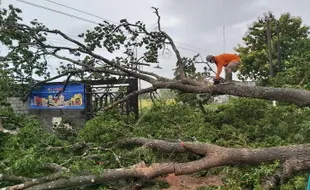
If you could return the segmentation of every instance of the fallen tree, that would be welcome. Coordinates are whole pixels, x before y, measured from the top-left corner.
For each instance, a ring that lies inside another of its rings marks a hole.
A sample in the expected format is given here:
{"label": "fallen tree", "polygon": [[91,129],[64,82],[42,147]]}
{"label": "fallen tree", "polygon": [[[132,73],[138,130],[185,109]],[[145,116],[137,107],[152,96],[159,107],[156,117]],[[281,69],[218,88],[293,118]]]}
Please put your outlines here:
{"label": "fallen tree", "polygon": [[71,188],[99,184],[116,180],[133,178],[148,179],[153,179],[166,174],[170,174],[181,175],[190,174],[216,167],[224,166],[243,165],[255,165],[263,163],[270,163],[276,161],[282,162],[283,168],[273,176],[268,177],[262,184],[265,189],[274,189],[278,184],[286,182],[293,173],[294,170],[301,171],[306,171],[310,169],[310,144],[274,147],[257,149],[239,148],[228,148],[205,143],[181,142],[176,143],[159,140],[153,140],[140,138],[122,140],[121,144],[134,144],[170,153],[182,153],[189,152],[194,154],[203,155],[201,159],[185,163],[178,163],[174,162],[166,163],[154,163],[148,166],[144,162],[125,168],[110,169],[99,175],[73,176],[62,176],[60,172],[67,169],[64,168],[52,163],[50,168],[56,168],[57,173],[51,176],[43,177],[40,179],[29,179],[25,177],[7,176],[3,174],[1,179],[14,182],[19,181],[24,183],[3,189],[34,189],[38,190],[48,189]]}
{"label": "fallen tree", "polygon": [[[79,36],[83,41],[75,39],[58,30],[52,30],[34,20],[31,26],[20,23],[16,15],[17,9],[10,7],[10,12],[6,13],[7,17],[1,19],[3,30],[11,41],[15,40],[16,36],[20,36],[18,44],[10,43],[6,44],[11,51],[0,60],[9,64],[14,62],[17,69],[25,69],[21,72],[29,72],[28,66],[31,66],[30,73],[39,70],[41,75],[50,75],[46,72],[47,66],[46,57],[51,56],[69,64],[60,66],[59,74],[42,81],[35,81],[30,74],[25,79],[32,84],[30,89],[42,84],[61,77],[67,76],[66,85],[72,76],[80,77],[82,81],[96,77],[102,78],[116,76],[120,78],[129,77],[135,77],[150,83],[151,87],[133,92],[122,99],[108,106],[106,110],[110,109],[127,100],[132,96],[143,94],[166,88],[191,93],[204,93],[213,95],[222,94],[292,103],[301,106],[310,106],[310,92],[302,89],[243,86],[234,84],[225,84],[213,85],[206,81],[201,80],[195,75],[188,74],[187,69],[195,64],[196,57],[189,61],[182,57],[171,37],[161,29],[160,18],[157,8],[153,8],[158,20],[158,31],[148,31],[142,22],[130,23],[126,19],[121,20],[119,26],[106,22],[102,23],[93,30]],[[128,139],[121,142],[127,144],[135,144],[165,152],[181,153],[188,152],[201,156],[202,158],[194,161],[183,163],[170,162],[166,163],[153,163],[149,165],[141,164],[126,168],[111,169],[99,175],[66,176],[59,172],[53,175],[37,179],[14,176],[2,175],[3,180],[22,183],[17,185],[4,188],[5,189],[47,189],[68,188],[105,183],[109,181],[132,178],[151,179],[167,174],[183,175],[190,174],[216,167],[239,165],[254,165],[278,161],[282,163],[283,169],[266,179],[262,184],[266,189],[272,189],[279,184],[285,183],[294,171],[305,171],[310,169],[310,148],[309,144],[276,147],[259,149],[239,148],[230,148],[204,143],[185,142],[181,143],[173,143],[159,140],[143,139]],[[169,46],[176,56],[176,78],[170,79],[151,72],[141,70],[136,67],[140,62],[157,63],[159,50],[165,51]],[[124,57],[117,57],[111,60],[94,51],[103,47],[111,53],[119,50],[121,46],[125,47]],[[48,35],[58,35],[73,46],[62,46],[50,45],[47,39]],[[140,59],[133,59],[131,48],[144,47],[148,49]],[[63,52],[69,53],[69,56],[63,56]],[[12,20],[13,16],[17,20]],[[33,56],[25,56],[30,54]]]}

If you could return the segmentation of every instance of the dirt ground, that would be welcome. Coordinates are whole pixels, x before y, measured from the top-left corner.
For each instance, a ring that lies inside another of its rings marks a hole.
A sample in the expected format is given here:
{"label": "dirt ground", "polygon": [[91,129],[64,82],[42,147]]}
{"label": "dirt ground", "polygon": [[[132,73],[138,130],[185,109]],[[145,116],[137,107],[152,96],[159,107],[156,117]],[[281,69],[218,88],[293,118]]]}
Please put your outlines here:
{"label": "dirt ground", "polygon": [[223,185],[222,180],[220,176],[211,176],[196,178],[198,177],[193,177],[188,175],[184,175],[176,176],[173,174],[169,174],[169,175],[163,178],[158,178],[161,180],[165,180],[171,186],[168,188],[162,190],[194,190],[199,187],[212,186],[221,186]]}

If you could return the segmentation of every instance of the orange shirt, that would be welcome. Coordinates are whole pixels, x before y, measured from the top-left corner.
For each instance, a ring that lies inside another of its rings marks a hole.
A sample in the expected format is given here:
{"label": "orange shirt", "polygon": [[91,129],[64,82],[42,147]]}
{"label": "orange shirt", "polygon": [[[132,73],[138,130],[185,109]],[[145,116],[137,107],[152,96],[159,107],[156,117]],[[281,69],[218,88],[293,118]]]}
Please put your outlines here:
{"label": "orange shirt", "polygon": [[225,54],[221,54],[213,57],[215,57],[215,60],[217,67],[216,79],[219,79],[220,77],[220,76],[223,66],[227,66],[230,62],[240,62],[240,57],[238,55],[234,54],[224,53]]}

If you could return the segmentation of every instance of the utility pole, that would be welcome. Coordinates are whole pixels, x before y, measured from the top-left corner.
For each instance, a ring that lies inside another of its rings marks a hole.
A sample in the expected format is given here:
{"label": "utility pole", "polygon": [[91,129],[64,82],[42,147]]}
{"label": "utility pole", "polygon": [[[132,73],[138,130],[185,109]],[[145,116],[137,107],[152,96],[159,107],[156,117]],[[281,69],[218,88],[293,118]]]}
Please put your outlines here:
{"label": "utility pole", "polygon": [[266,19],[266,24],[267,34],[268,50],[269,65],[270,69],[270,76],[273,77],[274,75],[273,65],[272,60],[272,53],[271,40],[271,36],[270,21],[269,15],[265,17]]}
{"label": "utility pole", "polygon": [[[134,59],[136,63],[137,61],[138,57],[137,53],[138,55],[137,51],[137,47],[135,47],[134,50]],[[139,107],[141,111],[142,108],[142,101],[141,96],[138,96],[139,102]],[[139,77],[138,82],[138,90],[141,90],[142,88],[141,84],[141,80]],[[143,70],[143,66],[139,64],[135,66],[138,67],[139,71],[141,68],[141,66]]]}
{"label": "utility pole", "polygon": [[280,40],[280,25],[278,20],[276,28],[277,38],[277,60],[278,68],[278,72],[281,72],[282,70],[281,59],[281,55]]}
{"label": "utility pole", "polygon": [[[225,26],[223,26],[223,53],[227,52],[226,51],[226,39],[225,30]],[[228,73],[226,69],[225,70],[225,80],[228,81],[232,81],[232,73]]]}
{"label": "utility pole", "polygon": [[226,45],[225,32],[225,26],[223,26],[223,53],[225,53],[226,49]]}
{"label": "utility pole", "polygon": [[[267,31],[267,35],[268,49],[269,60],[270,72],[270,76],[273,77],[274,77],[274,72],[272,60],[272,53],[271,40],[271,36],[270,21],[270,15],[268,15],[264,18],[266,18],[266,22],[267,28],[266,26]],[[274,107],[275,105],[276,107],[276,101],[274,100],[272,102]]]}

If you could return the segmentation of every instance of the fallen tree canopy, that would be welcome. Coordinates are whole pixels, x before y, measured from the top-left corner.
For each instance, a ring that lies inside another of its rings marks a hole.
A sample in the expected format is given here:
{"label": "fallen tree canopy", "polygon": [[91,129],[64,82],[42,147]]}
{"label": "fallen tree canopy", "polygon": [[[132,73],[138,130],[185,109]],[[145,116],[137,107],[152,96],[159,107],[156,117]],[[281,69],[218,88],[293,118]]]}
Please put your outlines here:
{"label": "fallen tree canopy", "polygon": [[202,155],[202,159],[184,163],[168,162],[170,163],[154,163],[148,166],[144,162],[125,168],[109,169],[99,175],[71,176],[62,175],[59,173],[66,169],[55,164],[51,164],[50,168],[54,168],[58,173],[45,177],[38,179],[30,179],[25,177],[9,176],[1,174],[1,180],[23,183],[3,189],[34,189],[38,190],[49,189],[70,188],[100,184],[116,180],[133,178],[137,179],[153,179],[168,174],[182,175],[195,173],[203,170],[207,170],[214,167],[239,165],[256,165],[262,163],[271,163],[278,160],[283,165],[283,169],[274,176],[269,176],[266,180],[262,182],[264,189],[272,189],[281,183],[285,183],[291,176],[294,170],[301,171],[306,171],[310,169],[310,144],[274,147],[257,149],[237,148],[228,148],[205,143],[181,142],[176,143],[159,140],[154,140],[142,138],[137,138],[133,139],[126,139],[120,143],[124,145],[134,144],[170,153],[180,153],[189,152],[195,154]]}
{"label": "fallen tree canopy", "polygon": [[[122,78],[130,76],[138,78],[149,83],[153,87],[135,92],[122,100],[125,101],[132,95],[138,95],[165,88],[177,90],[184,92],[193,93],[226,94],[244,97],[257,98],[292,103],[302,106],[310,106],[310,92],[306,90],[286,88],[273,88],[244,86],[228,84],[223,84],[214,86],[209,82],[198,79],[200,74],[206,74],[211,71],[213,71],[211,67],[204,73],[197,72],[198,75],[188,72],[198,61],[198,54],[191,59],[182,57],[174,41],[161,27],[161,19],[158,9],[153,7],[154,12],[157,17],[158,30],[154,31],[148,31],[145,25],[140,21],[133,23],[129,23],[126,19],[122,19],[119,25],[112,24],[106,21],[85,33],[80,34],[77,38],[70,36],[59,30],[50,29],[36,20],[27,25],[19,23],[20,17],[13,21],[9,18],[16,17],[20,10],[10,6],[10,11],[5,13],[6,16],[0,21],[7,25],[3,32],[10,34],[7,37],[9,41],[15,39],[17,35],[21,37],[20,42],[17,46],[7,42],[8,49],[12,50],[6,56],[1,57],[1,61],[6,62],[7,67],[15,61],[19,62],[14,64],[15,70],[22,72],[33,72],[38,69],[39,75],[46,75],[48,79],[41,81],[34,81],[31,74],[26,76],[22,79],[31,82],[30,90],[39,85],[63,77],[67,76],[66,84],[74,76],[83,80],[100,77],[105,78],[116,76]],[[170,79],[157,74],[139,69],[137,65],[146,63],[151,64],[158,63],[158,58],[160,51],[166,51],[170,48],[174,54],[176,60],[175,79]],[[62,62],[59,68],[59,74],[51,77],[47,69],[46,57],[52,56]],[[95,50],[105,48],[110,54],[120,50],[122,46],[125,48],[124,57],[115,57],[115,59],[109,59],[95,52]],[[65,41],[72,44],[72,46],[63,46],[51,45],[47,39],[50,36],[59,36]],[[133,57],[132,48],[146,48],[142,57],[136,58]],[[32,59],[27,61],[26,55],[32,54]],[[63,53],[69,53],[70,56],[63,56]],[[32,67],[28,63],[29,61],[34,65]],[[15,55],[21,53],[20,57]],[[29,41],[26,44],[22,41]],[[122,102],[118,102],[113,105],[116,105]]]}

